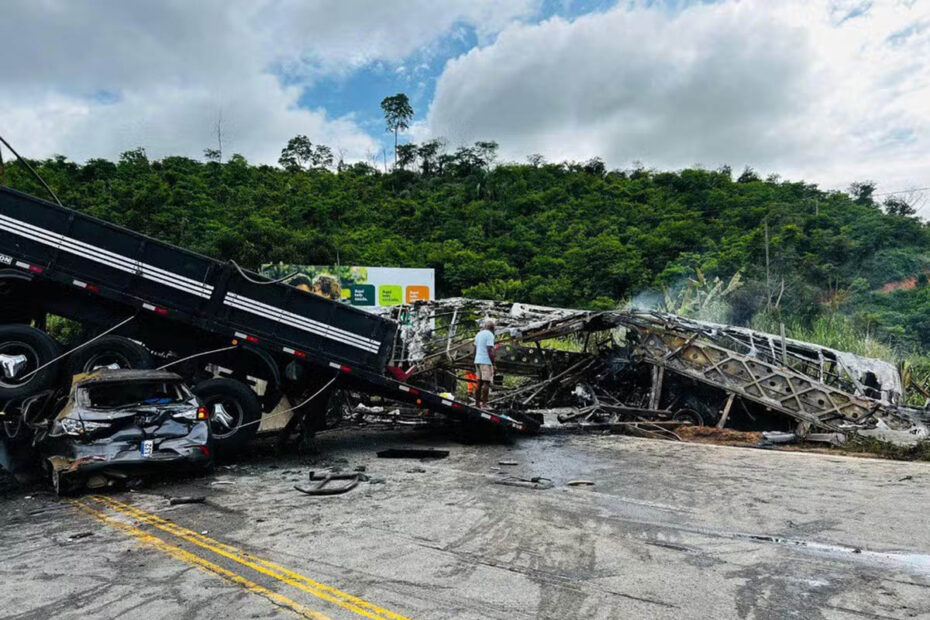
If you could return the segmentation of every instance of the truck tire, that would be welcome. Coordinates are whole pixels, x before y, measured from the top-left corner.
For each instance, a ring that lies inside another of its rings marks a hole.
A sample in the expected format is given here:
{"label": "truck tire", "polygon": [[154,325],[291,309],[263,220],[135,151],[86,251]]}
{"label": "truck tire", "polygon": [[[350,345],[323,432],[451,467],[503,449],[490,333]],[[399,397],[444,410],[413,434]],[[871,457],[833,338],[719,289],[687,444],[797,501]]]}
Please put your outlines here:
{"label": "truck tire", "polygon": [[210,412],[210,424],[214,449],[219,453],[231,453],[239,449],[255,436],[262,413],[259,398],[251,388],[239,381],[227,378],[213,378],[199,383],[193,388],[193,392]]}
{"label": "truck tire", "polygon": [[22,378],[59,356],[59,347],[56,341],[45,332],[26,325],[0,325],[0,355],[21,356],[25,357],[25,363],[15,370],[14,376],[8,378],[5,371],[0,368],[0,401],[26,397],[54,386],[59,373],[59,363],[52,364],[26,378]]}
{"label": "truck tire", "polygon": [[106,335],[88,345],[79,349],[69,356],[68,371],[71,376],[82,373],[90,372],[99,367],[109,367],[115,364],[120,368],[129,369],[148,369],[153,367],[153,361],[151,355],[143,346],[123,336]]}

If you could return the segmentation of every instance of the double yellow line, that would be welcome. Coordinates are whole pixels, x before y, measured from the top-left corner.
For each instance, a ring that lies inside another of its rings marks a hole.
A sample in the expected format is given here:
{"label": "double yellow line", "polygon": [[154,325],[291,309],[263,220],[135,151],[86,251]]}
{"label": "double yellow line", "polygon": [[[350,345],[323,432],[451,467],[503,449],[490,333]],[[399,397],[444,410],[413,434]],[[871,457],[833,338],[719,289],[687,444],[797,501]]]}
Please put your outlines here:
{"label": "double yellow line", "polygon": [[[218,541],[133,506],[105,496],[92,496],[93,501],[145,524],[288,585],[361,616],[375,620],[409,620],[404,616],[390,611],[357,597],[316,581],[273,562],[258,557],[227,544]],[[277,605],[287,608],[304,617],[323,620],[326,616],[184,549],[152,535],[141,529],[109,516],[86,501],[72,500],[73,504],[82,511],[107,525],[126,533],[166,554],[237,584],[249,591],[264,597]]]}

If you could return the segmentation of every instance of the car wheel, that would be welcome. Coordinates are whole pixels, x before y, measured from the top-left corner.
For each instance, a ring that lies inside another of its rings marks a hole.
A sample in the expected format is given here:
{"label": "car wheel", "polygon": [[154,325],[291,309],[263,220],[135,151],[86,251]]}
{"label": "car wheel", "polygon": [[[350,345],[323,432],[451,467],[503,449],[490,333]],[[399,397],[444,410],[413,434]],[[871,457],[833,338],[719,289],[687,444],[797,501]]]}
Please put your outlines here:
{"label": "car wheel", "polygon": [[52,485],[57,496],[62,497],[70,496],[75,494],[83,488],[83,483],[79,476],[72,473],[66,473],[52,467],[51,478]]}
{"label": "car wheel", "polygon": [[153,362],[151,355],[143,346],[125,337],[107,335],[75,351],[70,357],[68,365],[69,374],[73,375],[89,372],[99,368],[144,369],[152,368]]}
{"label": "car wheel", "polygon": [[53,386],[58,376],[59,365],[55,363],[36,371],[59,355],[59,347],[55,340],[45,332],[26,325],[0,325],[0,399],[5,401],[32,395]]}
{"label": "car wheel", "polygon": [[258,397],[251,388],[237,380],[225,378],[213,378],[200,383],[193,388],[194,393],[211,414],[209,418],[214,449],[221,453],[235,452],[256,435],[262,412]]}

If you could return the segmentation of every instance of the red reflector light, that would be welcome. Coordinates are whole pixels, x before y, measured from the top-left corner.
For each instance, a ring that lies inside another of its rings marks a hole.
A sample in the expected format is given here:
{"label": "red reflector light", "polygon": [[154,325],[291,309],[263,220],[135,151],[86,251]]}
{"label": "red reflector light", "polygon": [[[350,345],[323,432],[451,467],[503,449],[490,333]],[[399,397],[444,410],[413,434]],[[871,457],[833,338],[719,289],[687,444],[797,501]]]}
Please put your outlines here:
{"label": "red reflector light", "polygon": [[197,420],[205,420],[209,419],[209,411],[205,406],[200,406],[197,411]]}
{"label": "red reflector light", "polygon": [[205,456],[209,457],[210,455],[209,449],[205,446],[201,445],[202,446],[198,446],[202,452]]}
{"label": "red reflector light", "polygon": [[258,342],[258,338],[254,336],[248,335],[250,336],[246,336],[246,340],[253,343],[257,343]]}
{"label": "red reflector light", "polygon": [[99,288],[96,285],[88,284],[85,288],[90,291],[95,292],[99,292]]}
{"label": "red reflector light", "polygon": [[156,307],[155,306],[154,311],[155,313],[163,315],[167,315],[168,314],[168,310],[166,308]]}
{"label": "red reflector light", "polygon": [[344,372],[352,372],[352,369],[349,367],[344,365],[340,365],[339,369]]}
{"label": "red reflector light", "polygon": [[295,350],[294,354],[296,357],[305,358],[307,354],[304,352]]}
{"label": "red reflector light", "polygon": [[500,418],[492,415],[491,417],[490,415],[490,420],[493,422],[498,423],[500,422]]}
{"label": "red reflector light", "polygon": [[461,408],[461,404],[457,403],[453,403],[452,407],[455,408]]}
{"label": "red reflector light", "polygon": [[37,266],[31,265],[28,268],[29,270],[37,273],[41,273],[44,271],[43,268]]}
{"label": "red reflector light", "polygon": [[414,395],[418,395],[419,393],[419,391],[415,389],[411,388],[409,389],[409,393],[410,393]]}

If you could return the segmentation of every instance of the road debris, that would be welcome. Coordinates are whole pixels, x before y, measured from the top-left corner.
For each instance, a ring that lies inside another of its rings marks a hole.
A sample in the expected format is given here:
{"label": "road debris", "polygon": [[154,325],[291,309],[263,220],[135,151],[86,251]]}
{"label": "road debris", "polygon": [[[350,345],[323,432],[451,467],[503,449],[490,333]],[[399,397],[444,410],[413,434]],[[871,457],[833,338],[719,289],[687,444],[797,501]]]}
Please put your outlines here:
{"label": "road debris", "polygon": [[[329,496],[343,494],[355,488],[358,484],[360,480],[360,474],[356,473],[343,473],[327,472],[319,473],[312,471],[309,474],[310,486],[305,486],[295,485],[295,489],[307,495],[316,496]],[[340,485],[330,484],[337,481],[344,483]]]}
{"label": "road debris", "polygon": [[439,459],[448,457],[450,453],[448,450],[417,448],[390,448],[390,449],[379,451],[377,454],[378,458],[405,459]]}
{"label": "road debris", "polygon": [[578,479],[572,480],[566,483],[567,486],[595,486],[595,482],[590,480],[582,479]]}
{"label": "road debris", "polygon": [[169,502],[169,505],[180,505],[185,504],[204,503],[206,499],[205,496],[185,496],[181,497],[172,497],[168,498]]}
{"label": "road debris", "polygon": [[494,480],[493,484],[508,486],[514,486],[539,490],[547,490],[553,488],[554,484],[551,479],[540,477],[535,477],[527,479],[511,476]]}

